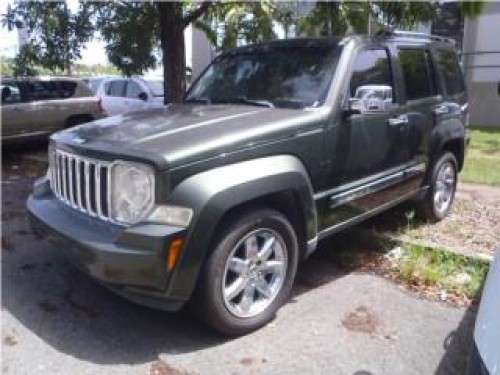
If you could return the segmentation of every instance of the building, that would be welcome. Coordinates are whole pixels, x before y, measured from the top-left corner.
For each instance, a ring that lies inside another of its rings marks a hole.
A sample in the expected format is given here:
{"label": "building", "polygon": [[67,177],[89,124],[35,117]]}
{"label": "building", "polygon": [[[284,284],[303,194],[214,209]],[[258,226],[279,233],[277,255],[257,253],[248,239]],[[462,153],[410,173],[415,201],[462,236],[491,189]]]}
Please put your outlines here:
{"label": "building", "polygon": [[474,125],[487,126],[500,126],[500,2],[487,2],[484,11],[477,19],[465,19],[462,54],[462,61],[466,76],[470,97],[469,101],[471,114],[470,123]]}

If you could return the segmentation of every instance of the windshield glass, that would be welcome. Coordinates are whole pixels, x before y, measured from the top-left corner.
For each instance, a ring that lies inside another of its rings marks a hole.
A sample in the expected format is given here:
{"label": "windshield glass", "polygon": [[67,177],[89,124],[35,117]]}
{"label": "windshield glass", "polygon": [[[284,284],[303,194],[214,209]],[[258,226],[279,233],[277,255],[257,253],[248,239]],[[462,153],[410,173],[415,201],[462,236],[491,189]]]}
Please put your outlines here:
{"label": "windshield glass", "polygon": [[300,108],[307,106],[319,106],[324,102],[335,70],[340,52],[340,47],[322,44],[314,44],[302,46],[273,46],[266,48],[240,51],[223,55],[216,59],[204,74],[193,86],[186,97],[186,101],[196,101],[202,103],[241,103],[261,105],[267,103],[271,106],[279,107]]}
{"label": "windshield glass", "polygon": [[160,97],[164,96],[164,90],[163,81],[161,80],[145,80],[146,85],[148,86],[151,92],[154,97]]}

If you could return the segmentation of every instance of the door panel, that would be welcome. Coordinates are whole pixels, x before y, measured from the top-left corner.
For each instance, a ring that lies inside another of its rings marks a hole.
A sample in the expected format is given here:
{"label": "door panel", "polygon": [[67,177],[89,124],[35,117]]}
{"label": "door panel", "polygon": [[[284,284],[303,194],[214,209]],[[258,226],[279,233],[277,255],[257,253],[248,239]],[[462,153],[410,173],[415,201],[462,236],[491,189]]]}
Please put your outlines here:
{"label": "door panel", "polygon": [[437,78],[431,54],[428,50],[421,48],[414,48],[400,47],[398,53],[399,61],[403,78],[404,89],[404,93],[406,100],[405,108],[409,121],[408,131],[406,139],[408,154],[408,160],[415,163],[428,163],[429,155],[429,149],[431,142],[430,138],[433,131],[436,127],[437,121],[443,117],[439,112],[448,109],[443,106],[443,99],[436,84]]}
{"label": "door panel", "polygon": [[329,189],[326,193],[318,195],[317,205],[320,216],[320,229],[329,228],[383,204],[393,194],[393,190],[402,180],[404,176],[401,170],[406,162],[405,141],[407,129],[407,118],[394,96],[393,71],[387,49],[380,48],[360,51],[355,59],[353,71],[345,101],[345,106],[350,108],[350,114],[345,116],[333,130],[334,145],[327,149],[331,149],[331,161],[327,177]]}

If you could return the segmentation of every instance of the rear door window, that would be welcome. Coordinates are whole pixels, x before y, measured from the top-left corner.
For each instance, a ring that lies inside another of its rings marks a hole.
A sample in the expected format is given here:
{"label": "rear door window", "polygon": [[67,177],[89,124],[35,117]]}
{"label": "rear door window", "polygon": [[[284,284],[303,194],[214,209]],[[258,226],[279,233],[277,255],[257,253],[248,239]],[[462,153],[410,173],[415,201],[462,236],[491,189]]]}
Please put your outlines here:
{"label": "rear door window", "polygon": [[437,90],[431,56],[429,51],[421,49],[402,49],[399,50],[399,60],[401,65],[404,81],[406,97],[407,100],[413,100],[435,96],[437,94]]}
{"label": "rear door window", "polygon": [[52,100],[59,99],[58,84],[54,81],[30,81],[24,83],[25,93],[28,101],[35,101]]}
{"label": "rear door window", "polygon": [[63,99],[72,97],[74,95],[76,88],[77,84],[75,82],[63,81],[58,81],[59,90],[59,97]]}
{"label": "rear door window", "polygon": [[128,98],[135,99],[139,99],[139,94],[143,91],[139,85],[135,82],[133,81],[129,81],[127,85],[126,96]]}
{"label": "rear door window", "polygon": [[449,50],[439,50],[436,55],[439,69],[442,74],[446,91],[448,95],[454,95],[462,93],[465,91],[465,87],[461,70],[459,65],[457,56],[453,51]]}
{"label": "rear door window", "polygon": [[117,80],[109,83],[109,87],[107,87],[107,93],[109,96],[120,97],[124,97],[125,95],[126,83],[128,83],[124,80]]}

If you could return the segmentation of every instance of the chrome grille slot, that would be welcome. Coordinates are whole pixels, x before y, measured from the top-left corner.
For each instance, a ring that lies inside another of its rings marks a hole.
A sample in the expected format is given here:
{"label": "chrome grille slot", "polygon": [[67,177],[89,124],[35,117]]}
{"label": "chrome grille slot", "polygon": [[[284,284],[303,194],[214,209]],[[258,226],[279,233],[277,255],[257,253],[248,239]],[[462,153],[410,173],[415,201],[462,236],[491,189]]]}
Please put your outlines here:
{"label": "chrome grille slot", "polygon": [[62,202],[80,211],[103,220],[111,221],[110,214],[111,195],[110,190],[110,182],[111,176],[110,171],[111,163],[88,158],[57,149],[52,151],[50,158],[50,180],[51,188],[57,198]]}

